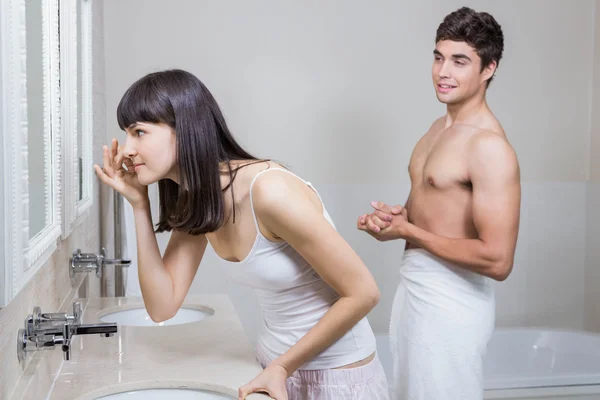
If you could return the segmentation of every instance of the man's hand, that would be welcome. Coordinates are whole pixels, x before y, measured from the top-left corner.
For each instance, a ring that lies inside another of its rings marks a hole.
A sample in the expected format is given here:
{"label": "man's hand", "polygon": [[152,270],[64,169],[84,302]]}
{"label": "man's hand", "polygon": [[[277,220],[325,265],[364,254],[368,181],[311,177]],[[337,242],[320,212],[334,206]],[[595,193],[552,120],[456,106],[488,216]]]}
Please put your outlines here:
{"label": "man's hand", "polygon": [[410,224],[408,221],[408,213],[406,209],[400,205],[396,206],[390,206],[382,202],[372,202],[371,206],[375,209],[374,213],[362,215],[357,222],[357,228],[368,233],[376,239],[380,241],[385,241],[397,239],[405,239],[408,234],[407,229]]}

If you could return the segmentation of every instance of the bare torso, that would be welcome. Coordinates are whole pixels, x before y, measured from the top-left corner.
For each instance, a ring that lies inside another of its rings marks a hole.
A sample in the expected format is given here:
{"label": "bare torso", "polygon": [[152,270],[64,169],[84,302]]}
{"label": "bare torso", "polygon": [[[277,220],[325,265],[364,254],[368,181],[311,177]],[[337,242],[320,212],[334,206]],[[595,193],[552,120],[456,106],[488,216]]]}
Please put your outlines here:
{"label": "bare torso", "polygon": [[[496,119],[491,115],[480,118],[474,125],[460,124],[456,123],[448,127],[445,126],[445,117],[438,119],[416,145],[413,151],[409,166],[409,173],[411,181],[411,190],[405,206],[408,212],[409,222],[431,233],[451,238],[477,238],[478,234],[474,225],[472,211],[472,187],[468,167],[468,147],[471,140],[478,135],[493,133],[506,138],[504,131]],[[406,249],[417,247],[407,242]]]}

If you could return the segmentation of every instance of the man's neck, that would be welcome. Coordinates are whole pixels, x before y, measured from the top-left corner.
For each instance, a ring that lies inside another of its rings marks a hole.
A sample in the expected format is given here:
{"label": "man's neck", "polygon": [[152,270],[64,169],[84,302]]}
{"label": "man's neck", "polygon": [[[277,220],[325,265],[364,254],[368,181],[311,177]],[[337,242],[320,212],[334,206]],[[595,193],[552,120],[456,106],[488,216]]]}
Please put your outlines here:
{"label": "man's neck", "polygon": [[473,119],[475,118],[483,113],[491,112],[487,104],[485,97],[475,96],[474,97],[464,102],[456,104],[451,104],[447,106],[447,111],[445,123],[445,127],[447,128],[455,124],[463,123],[466,124],[473,124]]}

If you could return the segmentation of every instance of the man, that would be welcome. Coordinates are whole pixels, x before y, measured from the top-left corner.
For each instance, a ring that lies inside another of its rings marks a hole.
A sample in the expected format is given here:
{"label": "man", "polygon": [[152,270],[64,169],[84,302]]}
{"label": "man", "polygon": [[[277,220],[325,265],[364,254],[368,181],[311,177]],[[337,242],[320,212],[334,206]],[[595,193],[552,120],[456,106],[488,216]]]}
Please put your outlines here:
{"label": "man", "polygon": [[474,400],[483,398],[482,358],[494,327],[495,309],[492,280],[504,281],[512,271],[520,217],[520,173],[517,157],[500,124],[489,108],[485,96],[503,53],[503,34],[500,26],[491,15],[464,7],[446,16],[437,29],[432,76],[438,100],[447,105],[447,114],[435,121],[413,150],[409,166],[411,189],[405,206],[391,207],[380,202],[371,204],[376,211],[358,218],[358,227],[380,241],[404,239],[406,243],[400,283],[395,296],[390,325],[390,339],[394,360],[394,379],[390,383],[395,389],[394,399],[427,400]]}

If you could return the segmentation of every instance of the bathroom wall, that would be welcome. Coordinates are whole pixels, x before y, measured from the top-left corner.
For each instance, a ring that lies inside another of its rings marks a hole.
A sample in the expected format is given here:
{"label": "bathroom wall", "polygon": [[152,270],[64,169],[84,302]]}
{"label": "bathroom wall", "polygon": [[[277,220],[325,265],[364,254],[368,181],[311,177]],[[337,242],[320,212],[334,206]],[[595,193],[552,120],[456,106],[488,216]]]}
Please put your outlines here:
{"label": "bathroom wall", "polygon": [[[52,350],[52,357],[41,357],[43,353],[33,353],[28,359],[28,366],[24,373],[18,362],[16,348],[17,330],[23,327],[26,316],[31,313],[34,306],[40,306],[43,312],[72,312],[72,304],[70,300],[74,295],[73,288],[79,287],[84,276],[79,274],[72,282],[68,269],[70,256],[76,248],[80,248],[85,252],[96,252],[100,247],[100,227],[99,186],[95,181],[94,188],[94,204],[87,217],[71,234],[66,240],[59,242],[57,251],[20,292],[5,308],[0,309],[0,399],[10,399],[12,394],[17,398],[28,390],[37,390],[31,386],[40,386],[40,393],[48,393],[43,388],[50,387],[60,365],[62,354],[59,348]],[[102,42],[103,19],[101,2],[94,1],[93,57],[94,91],[93,106],[95,111],[94,118],[94,148],[95,162],[99,162],[98,153],[104,137],[106,118],[104,111],[104,101],[103,60],[104,54]],[[43,368],[44,374],[39,376],[48,378],[33,382],[27,379],[33,368],[31,367]],[[93,292],[96,286],[92,280],[89,290]]]}
{"label": "bathroom wall", "polygon": [[595,20],[593,75],[593,83],[590,152],[590,179],[586,198],[587,202],[586,212],[587,242],[585,280],[585,314],[586,328],[600,333],[600,211],[599,207],[600,203],[600,2],[596,0],[594,16]]}
{"label": "bathroom wall", "polygon": [[[282,160],[319,190],[338,228],[370,268],[382,290],[382,301],[368,317],[377,333],[386,333],[404,242],[378,243],[354,228],[357,216],[368,211],[371,199],[403,204],[410,190],[407,167],[412,148],[434,119],[446,111],[434,96],[430,74],[436,28],[446,14],[465,4],[492,13],[504,28],[506,51],[488,95],[490,105],[500,120],[520,159],[523,186],[522,219],[514,272],[507,281],[497,284],[497,325],[541,325],[579,328],[584,326],[585,228],[587,185],[590,169],[590,106],[594,41],[594,0],[567,2],[558,0],[504,1],[380,1],[377,7],[360,1],[301,2],[240,1],[227,3],[172,0],[167,8],[162,0],[145,0],[143,8],[134,0],[104,2],[105,31],[107,137],[125,138],[116,125],[115,112],[119,99],[130,84],[144,74],[166,68],[184,68],[196,74],[216,96],[235,135],[243,145],[258,156]],[[209,250],[192,287],[192,292],[229,292],[250,335],[254,333],[259,316],[254,298],[248,289],[227,283],[220,271],[220,260]],[[169,236],[159,236],[163,249]],[[132,267],[130,281],[138,279]]]}

